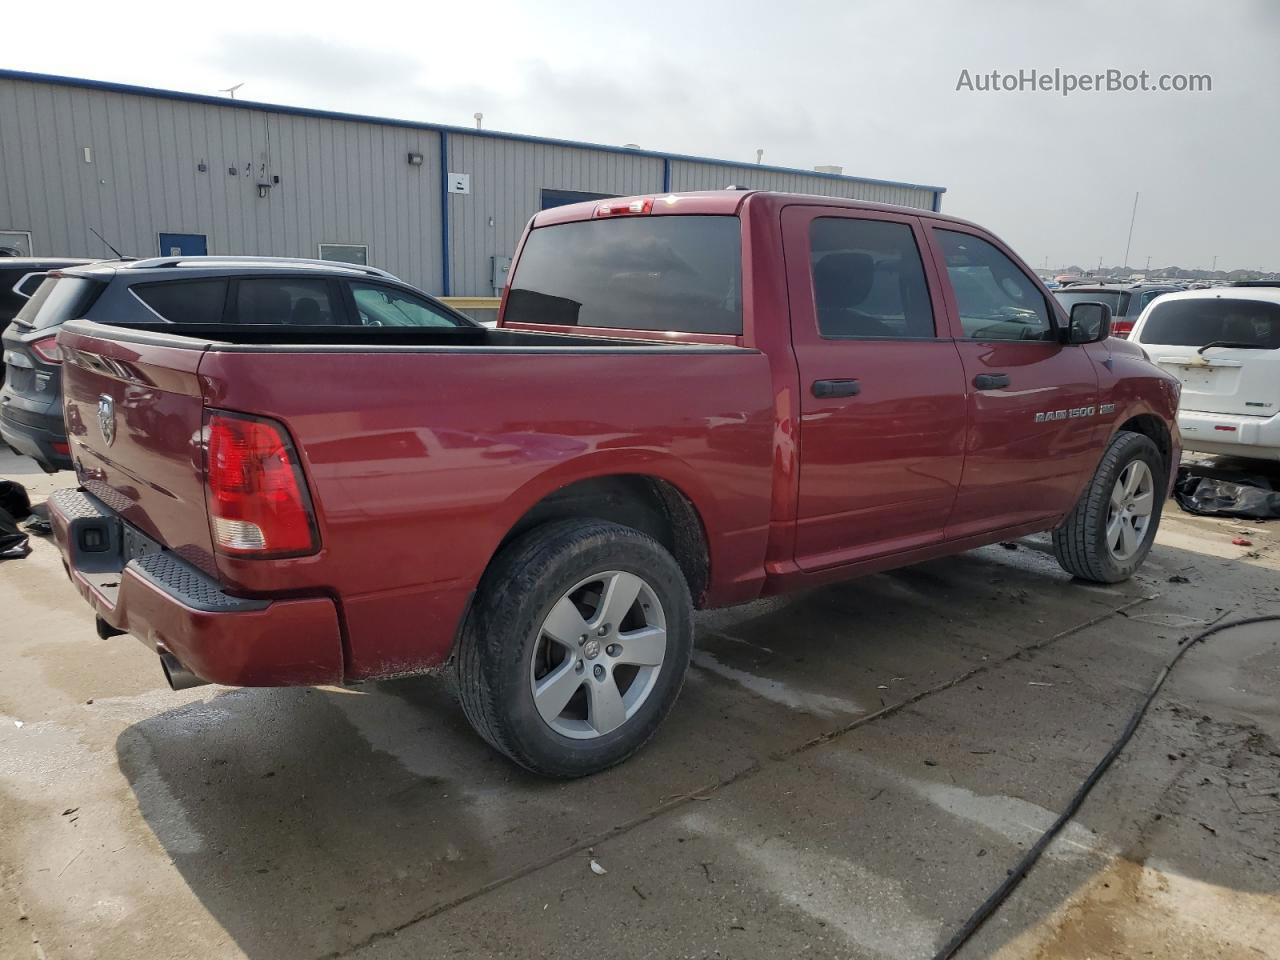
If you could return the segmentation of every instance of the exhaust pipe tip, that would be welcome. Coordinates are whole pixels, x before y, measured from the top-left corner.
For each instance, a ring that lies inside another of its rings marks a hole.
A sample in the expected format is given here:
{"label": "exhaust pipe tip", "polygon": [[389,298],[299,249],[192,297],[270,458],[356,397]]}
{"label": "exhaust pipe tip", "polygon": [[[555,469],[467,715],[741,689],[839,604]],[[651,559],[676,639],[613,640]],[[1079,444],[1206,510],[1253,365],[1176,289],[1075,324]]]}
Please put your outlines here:
{"label": "exhaust pipe tip", "polygon": [[188,689],[209,683],[184,667],[179,660],[167,651],[161,650],[159,656],[164,675],[171,689],[177,691]]}

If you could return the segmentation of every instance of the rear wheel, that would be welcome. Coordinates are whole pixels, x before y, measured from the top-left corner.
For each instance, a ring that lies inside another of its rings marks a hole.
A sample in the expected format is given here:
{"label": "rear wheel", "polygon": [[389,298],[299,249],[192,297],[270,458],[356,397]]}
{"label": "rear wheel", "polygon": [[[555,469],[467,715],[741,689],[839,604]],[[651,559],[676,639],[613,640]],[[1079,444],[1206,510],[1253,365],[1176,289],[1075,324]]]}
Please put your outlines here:
{"label": "rear wheel", "polygon": [[1166,486],[1165,464],[1160,451],[1147,436],[1122,431],[1113,438],[1084,494],[1064,523],[1052,535],[1055,556],[1063,569],[1077,577],[1098,582],[1113,583],[1128,579],[1140,566],[1149,552],[1160,520]]}
{"label": "rear wheel", "polygon": [[457,679],[463,709],[473,726],[491,745],[526,768],[547,776],[576,777],[598,772],[623,760],[649,740],[675,701],[687,670],[692,646],[692,612],[689,591],[680,568],[666,550],[648,536],[611,522],[574,520],[546,524],[517,539],[500,553],[486,574],[459,643]]}

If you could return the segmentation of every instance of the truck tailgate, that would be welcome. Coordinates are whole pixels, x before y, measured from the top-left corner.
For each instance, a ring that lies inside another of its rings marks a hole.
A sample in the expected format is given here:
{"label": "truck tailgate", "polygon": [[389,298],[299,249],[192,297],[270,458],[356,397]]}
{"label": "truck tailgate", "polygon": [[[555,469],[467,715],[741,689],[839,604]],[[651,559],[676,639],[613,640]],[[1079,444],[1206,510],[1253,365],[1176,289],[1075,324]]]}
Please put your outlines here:
{"label": "truck tailgate", "polygon": [[205,502],[202,454],[203,401],[197,369],[204,350],[103,339],[65,330],[58,337],[62,348],[65,413],[71,456],[82,486],[136,527],[210,575],[216,574]]}

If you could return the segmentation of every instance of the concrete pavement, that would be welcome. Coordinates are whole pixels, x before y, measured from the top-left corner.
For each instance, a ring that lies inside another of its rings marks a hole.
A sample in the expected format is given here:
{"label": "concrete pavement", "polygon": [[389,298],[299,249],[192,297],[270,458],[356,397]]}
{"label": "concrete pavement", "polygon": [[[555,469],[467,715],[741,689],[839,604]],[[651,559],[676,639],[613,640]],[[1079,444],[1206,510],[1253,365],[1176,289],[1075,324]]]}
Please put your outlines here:
{"label": "concrete pavement", "polygon": [[[1171,504],[1155,550],[1139,578],[1112,588],[1074,583],[1057,568],[1040,538],[701,617],[695,664],[676,710],[650,746],[623,767],[575,784],[542,782],[509,765],[472,734],[441,681],[407,680],[348,689],[167,691],[154,656],[128,636],[101,641],[49,542],[37,541],[31,558],[0,563],[0,955],[7,957],[393,958],[406,957],[929,957],[1003,877],[1105,751],[1166,658],[1208,619],[1280,611],[1276,537],[1267,527],[1189,517]],[[1280,957],[1280,630],[1255,626],[1226,633],[1190,653],[1130,747],[1023,887],[961,955],[968,957]],[[0,474],[27,483],[35,497],[74,478],[45,478],[5,453]],[[1247,528],[1254,548],[1231,546],[1236,530]]]}

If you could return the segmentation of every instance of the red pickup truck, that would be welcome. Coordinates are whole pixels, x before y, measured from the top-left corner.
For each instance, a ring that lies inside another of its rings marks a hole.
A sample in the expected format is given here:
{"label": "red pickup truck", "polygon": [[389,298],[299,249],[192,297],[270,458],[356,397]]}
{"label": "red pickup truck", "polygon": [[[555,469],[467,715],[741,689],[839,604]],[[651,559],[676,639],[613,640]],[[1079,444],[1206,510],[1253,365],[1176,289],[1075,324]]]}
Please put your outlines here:
{"label": "red pickup truck", "polygon": [[1080,302],[1068,315],[1021,260],[983,228],[935,213],[829,198],[729,191],[579,203],[538,213],[521,239],[497,328],[68,323],[61,334],[66,418],[79,485],[52,497],[50,515],[73,582],[97,611],[99,633],[131,632],[157,650],[172,684],[260,685],[349,683],[451,668],[468,718],[493,746],[529,769],[553,776],[582,776],[620,761],[646,742],[674,702],[691,658],[693,608],[733,604],[1052,529],[1057,559],[1073,576],[1110,583],[1130,576],[1149,551],[1180,445],[1175,416],[1179,385],[1128,343],[1110,338],[1106,306]]}

